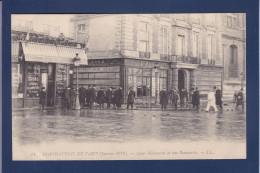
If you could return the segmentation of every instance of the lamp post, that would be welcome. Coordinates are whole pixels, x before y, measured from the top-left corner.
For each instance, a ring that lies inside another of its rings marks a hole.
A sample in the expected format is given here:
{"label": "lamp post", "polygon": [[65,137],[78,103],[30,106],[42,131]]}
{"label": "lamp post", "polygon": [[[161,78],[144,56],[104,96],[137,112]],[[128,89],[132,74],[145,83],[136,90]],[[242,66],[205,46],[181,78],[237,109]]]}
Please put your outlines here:
{"label": "lamp post", "polygon": [[154,69],[155,71],[155,106],[157,104],[158,96],[158,80],[159,68],[158,63],[155,63]]}
{"label": "lamp post", "polygon": [[78,68],[80,65],[80,56],[79,58],[78,53],[76,53],[76,57],[73,59],[74,63],[74,65],[76,68],[76,98],[75,105],[74,109],[76,110],[80,110],[79,96],[78,87]]}
{"label": "lamp post", "polygon": [[243,74],[244,76],[243,72],[240,73],[241,79],[241,90],[243,87]]}

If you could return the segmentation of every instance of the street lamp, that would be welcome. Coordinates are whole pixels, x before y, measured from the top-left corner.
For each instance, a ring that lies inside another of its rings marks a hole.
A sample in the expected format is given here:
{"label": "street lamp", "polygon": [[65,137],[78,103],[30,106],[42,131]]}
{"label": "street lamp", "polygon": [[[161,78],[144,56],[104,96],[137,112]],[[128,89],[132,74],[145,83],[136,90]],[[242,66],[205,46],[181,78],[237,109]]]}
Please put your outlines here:
{"label": "street lamp", "polygon": [[243,72],[240,73],[241,79],[241,90],[243,87],[243,74],[244,76]]}
{"label": "street lamp", "polygon": [[158,80],[159,68],[158,63],[155,63],[154,69],[155,71],[155,98],[156,96],[155,100],[155,104],[157,104],[158,96]]}
{"label": "street lamp", "polygon": [[76,53],[76,57],[73,59],[74,63],[74,65],[76,68],[76,100],[74,109],[76,110],[80,110],[79,96],[78,87],[78,68],[80,65],[80,56],[79,58],[78,53]]}

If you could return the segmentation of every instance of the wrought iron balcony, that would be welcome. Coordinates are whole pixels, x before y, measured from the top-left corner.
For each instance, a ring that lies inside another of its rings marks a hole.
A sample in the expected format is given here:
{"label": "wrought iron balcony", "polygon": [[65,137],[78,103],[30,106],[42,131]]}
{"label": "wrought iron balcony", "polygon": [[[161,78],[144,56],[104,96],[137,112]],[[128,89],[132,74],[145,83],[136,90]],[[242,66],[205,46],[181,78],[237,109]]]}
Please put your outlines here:
{"label": "wrought iron balcony", "polygon": [[139,58],[144,58],[149,59],[150,57],[150,52],[139,52]]}
{"label": "wrought iron balcony", "polygon": [[171,55],[165,54],[160,54],[160,60],[169,61],[171,61]]}
{"label": "wrought iron balcony", "polygon": [[170,62],[171,61],[182,61],[184,63],[196,64],[200,64],[201,63],[201,59],[197,57],[183,56],[176,55],[172,55],[171,58]]}

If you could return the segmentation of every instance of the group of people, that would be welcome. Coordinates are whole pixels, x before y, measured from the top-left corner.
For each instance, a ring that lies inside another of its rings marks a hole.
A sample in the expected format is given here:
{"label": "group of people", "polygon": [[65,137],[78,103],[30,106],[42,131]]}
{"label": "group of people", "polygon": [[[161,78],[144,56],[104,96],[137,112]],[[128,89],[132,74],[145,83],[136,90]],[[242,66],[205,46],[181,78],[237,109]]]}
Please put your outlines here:
{"label": "group of people", "polygon": [[[166,108],[168,104],[169,96],[172,103],[172,105],[175,109],[176,111],[178,108],[178,102],[180,102],[180,107],[183,108],[187,108],[188,106],[187,102],[188,102],[189,99],[190,101],[188,91],[184,88],[179,90],[175,88],[174,88],[169,92],[166,91],[166,88],[163,88],[163,90],[161,90],[159,94],[161,107],[161,110],[166,110]],[[191,103],[193,104],[193,108],[195,108],[195,106],[198,110],[198,105],[200,104],[200,100],[199,89],[198,91],[197,87],[195,91],[192,87],[191,94]]]}
{"label": "group of people", "polygon": [[[95,103],[99,104],[99,108],[102,109],[104,109],[104,104],[107,103],[107,107],[108,109],[112,108],[116,109],[120,109],[121,107],[123,96],[123,92],[122,87],[119,87],[117,90],[113,87],[108,88],[105,92],[106,87],[102,87],[97,91],[96,92],[95,85],[89,85],[87,89],[82,85],[81,85],[79,89],[79,100],[81,107],[87,107],[91,109],[92,109],[94,103]],[[113,107],[110,106],[112,105]]]}

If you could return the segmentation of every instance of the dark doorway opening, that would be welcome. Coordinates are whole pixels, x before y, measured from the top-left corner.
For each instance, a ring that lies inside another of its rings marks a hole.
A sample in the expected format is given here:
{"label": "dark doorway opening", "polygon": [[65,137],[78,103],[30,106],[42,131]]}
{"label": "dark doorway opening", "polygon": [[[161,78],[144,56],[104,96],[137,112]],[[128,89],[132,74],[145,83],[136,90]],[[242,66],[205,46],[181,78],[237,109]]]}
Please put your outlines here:
{"label": "dark doorway opening", "polygon": [[185,71],[181,70],[179,70],[178,73],[178,89],[179,91],[184,88],[186,88],[186,75]]}

